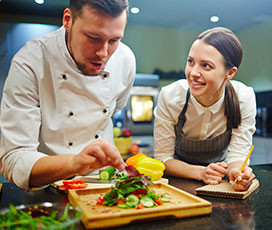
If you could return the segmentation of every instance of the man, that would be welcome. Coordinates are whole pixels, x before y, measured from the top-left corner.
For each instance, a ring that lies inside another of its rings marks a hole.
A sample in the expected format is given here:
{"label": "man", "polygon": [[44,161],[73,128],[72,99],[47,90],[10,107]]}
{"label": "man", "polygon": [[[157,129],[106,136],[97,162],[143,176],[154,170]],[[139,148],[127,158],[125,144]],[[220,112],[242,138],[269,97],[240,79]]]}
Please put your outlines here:
{"label": "man", "polygon": [[92,170],[109,165],[121,170],[126,166],[116,147],[112,145],[113,139],[112,115],[126,105],[130,89],[133,84],[135,73],[135,58],[131,50],[120,41],[124,34],[128,13],[128,0],[70,0],[70,6],[63,12],[63,25],[59,30],[28,42],[13,58],[8,76],[4,87],[1,108],[0,125],[1,129],[0,166],[2,175],[8,180],[25,189],[44,186],[58,180],[85,174]]}

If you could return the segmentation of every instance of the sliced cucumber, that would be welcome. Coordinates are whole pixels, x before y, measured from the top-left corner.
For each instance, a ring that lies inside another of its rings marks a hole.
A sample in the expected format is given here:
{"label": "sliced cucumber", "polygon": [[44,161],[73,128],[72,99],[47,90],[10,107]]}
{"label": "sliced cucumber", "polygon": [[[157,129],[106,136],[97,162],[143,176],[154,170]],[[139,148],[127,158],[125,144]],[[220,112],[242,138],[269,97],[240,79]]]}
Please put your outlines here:
{"label": "sliced cucumber", "polygon": [[155,205],[153,199],[152,199],[148,197],[144,197],[142,198],[141,198],[140,202],[146,207],[153,207]]}
{"label": "sliced cucumber", "polygon": [[109,167],[105,169],[100,171],[99,174],[99,179],[102,180],[110,180],[114,175],[116,171],[116,169],[112,167]]}
{"label": "sliced cucumber", "polygon": [[139,201],[139,199],[136,195],[132,194],[128,196],[127,195],[126,201],[126,205],[130,207],[136,207],[138,205]]}
{"label": "sliced cucumber", "polygon": [[167,203],[171,201],[165,198],[161,198],[161,200],[165,203]]}
{"label": "sliced cucumber", "polygon": [[127,209],[131,207],[126,204],[121,204],[116,206],[123,209]]}

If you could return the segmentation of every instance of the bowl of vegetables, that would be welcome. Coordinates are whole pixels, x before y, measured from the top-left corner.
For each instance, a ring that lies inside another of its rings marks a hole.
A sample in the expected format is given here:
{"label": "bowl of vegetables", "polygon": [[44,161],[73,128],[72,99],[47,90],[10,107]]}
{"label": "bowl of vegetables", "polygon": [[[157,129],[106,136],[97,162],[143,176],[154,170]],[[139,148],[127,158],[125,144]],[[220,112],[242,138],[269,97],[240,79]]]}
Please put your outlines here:
{"label": "bowl of vegetables", "polygon": [[63,229],[74,229],[75,225],[79,222],[82,216],[82,210],[78,207],[70,204],[60,203],[45,202],[37,204],[15,206],[12,204],[9,205],[9,208],[7,208],[0,210],[0,229],[40,229],[44,230]]}

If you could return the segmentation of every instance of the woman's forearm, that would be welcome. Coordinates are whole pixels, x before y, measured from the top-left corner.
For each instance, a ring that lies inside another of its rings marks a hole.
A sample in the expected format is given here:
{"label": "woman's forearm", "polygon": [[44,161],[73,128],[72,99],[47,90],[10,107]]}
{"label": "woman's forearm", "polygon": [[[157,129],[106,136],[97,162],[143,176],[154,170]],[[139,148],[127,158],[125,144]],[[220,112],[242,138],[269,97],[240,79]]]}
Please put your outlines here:
{"label": "woman's forearm", "polygon": [[165,172],[168,175],[172,176],[181,177],[189,179],[202,180],[203,175],[205,168],[206,167],[196,165],[192,165],[179,160],[173,159],[171,159],[165,162],[166,169]]}

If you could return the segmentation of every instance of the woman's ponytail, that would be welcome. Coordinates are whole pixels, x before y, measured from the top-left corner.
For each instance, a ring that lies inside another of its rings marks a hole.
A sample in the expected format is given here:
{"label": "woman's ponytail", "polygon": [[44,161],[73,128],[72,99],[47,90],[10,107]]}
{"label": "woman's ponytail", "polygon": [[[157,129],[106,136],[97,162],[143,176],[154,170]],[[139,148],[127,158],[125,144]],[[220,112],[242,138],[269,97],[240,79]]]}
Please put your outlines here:
{"label": "woman's ponytail", "polygon": [[224,100],[225,110],[225,115],[230,124],[232,128],[238,128],[241,122],[241,116],[240,105],[238,97],[230,81],[227,81],[225,89],[225,96]]}

